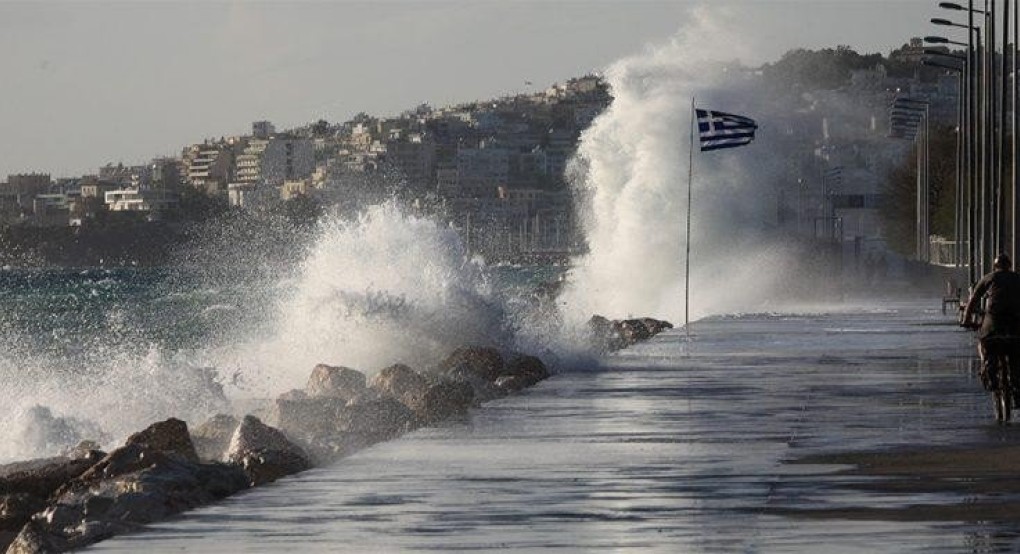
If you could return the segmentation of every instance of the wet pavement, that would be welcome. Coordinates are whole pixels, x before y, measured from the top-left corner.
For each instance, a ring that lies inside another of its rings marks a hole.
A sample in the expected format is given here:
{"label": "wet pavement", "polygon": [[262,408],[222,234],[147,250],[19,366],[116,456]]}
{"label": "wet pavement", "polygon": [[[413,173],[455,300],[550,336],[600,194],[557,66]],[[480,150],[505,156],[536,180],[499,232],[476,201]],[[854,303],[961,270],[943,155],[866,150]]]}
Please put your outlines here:
{"label": "wet pavement", "polygon": [[134,552],[310,552],[479,551],[508,548],[520,551],[699,552],[1007,552],[1020,547],[1020,523],[897,522],[784,516],[783,510],[905,506],[966,501],[949,493],[877,492],[844,485],[874,478],[845,475],[835,466],[788,463],[808,455],[892,448],[976,444],[1020,444],[1020,428],[994,424],[990,403],[973,371],[973,338],[940,313],[936,300],[871,308],[864,306],[806,315],[758,314],[696,322],[691,344],[675,331],[612,357],[598,370],[562,373],[519,396],[489,403],[466,420],[417,432],[361,452],[330,467],[316,469],[97,546],[89,551]]}

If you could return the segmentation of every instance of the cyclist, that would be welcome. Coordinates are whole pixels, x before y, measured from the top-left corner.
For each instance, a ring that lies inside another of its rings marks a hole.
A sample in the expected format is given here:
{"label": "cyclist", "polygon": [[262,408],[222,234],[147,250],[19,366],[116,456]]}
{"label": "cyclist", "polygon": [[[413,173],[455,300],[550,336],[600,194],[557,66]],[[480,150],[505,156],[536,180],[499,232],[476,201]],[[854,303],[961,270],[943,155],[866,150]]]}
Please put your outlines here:
{"label": "cyclist", "polygon": [[[1012,264],[1008,254],[998,254],[993,263],[993,272],[986,275],[976,284],[965,308],[962,321],[964,326],[978,329],[978,352],[982,362],[982,380],[990,390],[996,390],[996,372],[989,370],[993,356],[989,356],[989,346],[995,337],[1020,337],[1020,275],[1011,269]],[[972,322],[977,312],[982,297],[987,297],[984,316],[979,324]]]}

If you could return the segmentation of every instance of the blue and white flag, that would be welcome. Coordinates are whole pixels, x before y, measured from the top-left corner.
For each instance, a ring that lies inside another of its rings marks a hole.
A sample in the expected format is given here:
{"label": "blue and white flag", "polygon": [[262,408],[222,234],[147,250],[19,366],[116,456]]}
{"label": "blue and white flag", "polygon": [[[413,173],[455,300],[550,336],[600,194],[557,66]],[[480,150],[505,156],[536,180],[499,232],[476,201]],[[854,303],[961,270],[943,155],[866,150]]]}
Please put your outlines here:
{"label": "blue and white flag", "polygon": [[758,126],[752,118],[716,111],[696,109],[700,140],[700,151],[706,151],[743,146],[749,144],[754,138],[754,134]]}

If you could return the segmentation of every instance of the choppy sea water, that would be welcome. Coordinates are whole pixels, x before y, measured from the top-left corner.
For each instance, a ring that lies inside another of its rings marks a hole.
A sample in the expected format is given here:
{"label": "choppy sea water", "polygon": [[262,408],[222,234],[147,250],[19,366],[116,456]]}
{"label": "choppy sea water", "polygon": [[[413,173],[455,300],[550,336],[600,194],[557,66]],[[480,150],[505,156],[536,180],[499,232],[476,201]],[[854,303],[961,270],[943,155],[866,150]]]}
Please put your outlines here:
{"label": "choppy sea water", "polygon": [[714,318],[694,324],[691,344],[677,331],[607,359],[602,368],[561,373],[521,395],[489,403],[464,420],[417,432],[361,452],[329,467],[319,468],[91,548],[98,552],[278,552],[284,550],[311,552],[484,551],[493,550],[584,552],[857,552],[1006,551],[1017,546],[1015,525],[996,523],[954,524],[799,519],[771,515],[770,508],[891,507],[946,501],[945,495],[871,493],[841,486],[835,467],[785,464],[808,454],[864,449],[988,442],[1016,443],[1020,433],[992,424],[989,403],[973,374],[971,338],[928,302],[845,307],[819,313],[746,315]]}
{"label": "choppy sea water", "polygon": [[[316,363],[351,366],[368,373],[398,361],[418,366],[464,343],[484,340],[470,334],[511,337],[508,312],[522,292],[558,275],[562,268],[492,267],[475,280],[476,267],[459,259],[455,243],[442,255],[418,256],[406,248],[375,247],[376,263],[353,268],[346,263],[350,249],[365,242],[362,236],[378,227],[389,233],[405,224],[401,239],[421,235],[426,223],[389,214],[391,218],[325,233],[310,249],[308,259],[298,257],[290,263],[256,270],[244,266],[143,269],[0,269],[0,397],[7,399],[0,412],[0,463],[54,455],[86,438],[111,449],[131,434],[151,422],[177,416],[196,426],[215,413],[235,411],[237,399],[271,398],[285,390],[301,387]],[[397,272],[388,261],[391,257],[418,270]],[[450,233],[433,225],[427,228],[445,240]]]}

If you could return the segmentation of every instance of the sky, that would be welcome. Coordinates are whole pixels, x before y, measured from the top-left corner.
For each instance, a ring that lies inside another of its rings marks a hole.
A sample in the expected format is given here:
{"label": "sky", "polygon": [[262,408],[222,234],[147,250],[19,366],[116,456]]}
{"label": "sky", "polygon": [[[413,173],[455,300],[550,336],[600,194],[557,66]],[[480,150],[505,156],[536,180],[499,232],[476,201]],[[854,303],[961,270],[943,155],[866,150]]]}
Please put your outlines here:
{"label": "sky", "polygon": [[693,9],[722,10],[745,39],[738,56],[719,51],[720,59],[739,59],[750,66],[776,60],[789,49],[849,45],[863,53],[887,53],[914,36],[934,34],[929,17],[956,15],[937,9],[935,0],[715,0],[710,2],[630,0],[508,0],[242,1],[184,1],[0,0],[0,182],[10,173],[43,172],[59,177],[93,173],[104,163],[138,164],[157,156],[178,155],[184,146],[209,138],[249,133],[253,120],[271,120],[280,130],[322,119],[338,123],[361,111],[380,116],[394,115],[424,102],[437,106],[544,89],[551,84],[605,68],[614,61],[668,40],[684,25]]}

